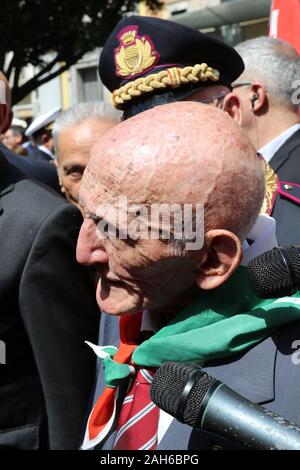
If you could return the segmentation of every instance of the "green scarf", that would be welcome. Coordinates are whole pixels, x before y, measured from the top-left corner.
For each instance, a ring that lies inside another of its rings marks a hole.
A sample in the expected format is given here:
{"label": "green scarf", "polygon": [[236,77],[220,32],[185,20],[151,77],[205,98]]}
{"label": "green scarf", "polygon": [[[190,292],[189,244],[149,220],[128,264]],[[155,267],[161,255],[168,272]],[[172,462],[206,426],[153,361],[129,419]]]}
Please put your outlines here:
{"label": "green scarf", "polygon": [[[284,324],[300,319],[300,293],[279,299],[260,299],[254,295],[249,284],[247,269],[241,265],[236,272],[225,284],[218,288],[210,291],[201,292],[198,299],[185,309],[175,318],[148,340],[139,345],[134,352],[132,358],[136,365],[148,367],[157,367],[168,361],[172,361],[184,363],[195,362],[202,364],[217,358],[221,358],[238,353],[251,347],[272,334],[272,331]],[[105,381],[107,386],[115,386],[130,375],[130,368],[124,364],[117,364],[112,360],[115,350],[109,352],[107,347],[102,349],[109,353],[104,361],[105,369]]]}

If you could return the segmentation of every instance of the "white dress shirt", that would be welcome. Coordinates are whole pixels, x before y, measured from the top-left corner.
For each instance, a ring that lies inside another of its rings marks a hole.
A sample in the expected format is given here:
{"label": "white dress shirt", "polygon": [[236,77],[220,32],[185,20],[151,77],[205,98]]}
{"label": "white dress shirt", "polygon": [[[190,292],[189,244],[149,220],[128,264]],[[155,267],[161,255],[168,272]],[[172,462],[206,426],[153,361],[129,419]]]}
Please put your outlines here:
{"label": "white dress shirt", "polygon": [[300,123],[297,123],[289,128],[281,134],[272,140],[267,144],[261,148],[258,152],[261,153],[265,160],[269,163],[272,158],[279,149],[296,131],[300,129]]}
{"label": "white dress shirt", "polygon": [[55,159],[55,155],[46,147],[42,145],[41,145],[37,147],[39,148],[39,149],[45,153],[53,160]]}

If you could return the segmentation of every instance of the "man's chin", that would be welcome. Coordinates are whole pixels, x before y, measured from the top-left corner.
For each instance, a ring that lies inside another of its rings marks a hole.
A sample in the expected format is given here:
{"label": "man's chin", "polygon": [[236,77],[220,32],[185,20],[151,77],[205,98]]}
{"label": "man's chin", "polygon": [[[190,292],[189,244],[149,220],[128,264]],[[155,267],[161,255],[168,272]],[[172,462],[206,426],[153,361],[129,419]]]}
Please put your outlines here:
{"label": "man's chin", "polygon": [[101,285],[101,280],[97,287],[96,299],[101,311],[107,314],[111,315],[115,315],[134,314],[140,312],[143,308],[142,303],[139,298],[135,295],[129,295],[126,290],[126,289],[113,286],[110,288],[108,293],[106,286]]}
{"label": "man's chin", "polygon": [[113,299],[107,299],[103,302],[102,300],[97,298],[97,302],[102,312],[109,315],[113,315],[120,316],[128,314],[134,314],[140,312],[142,309],[142,307],[132,306],[129,305],[125,303],[126,302],[119,304],[121,303],[114,302]]}

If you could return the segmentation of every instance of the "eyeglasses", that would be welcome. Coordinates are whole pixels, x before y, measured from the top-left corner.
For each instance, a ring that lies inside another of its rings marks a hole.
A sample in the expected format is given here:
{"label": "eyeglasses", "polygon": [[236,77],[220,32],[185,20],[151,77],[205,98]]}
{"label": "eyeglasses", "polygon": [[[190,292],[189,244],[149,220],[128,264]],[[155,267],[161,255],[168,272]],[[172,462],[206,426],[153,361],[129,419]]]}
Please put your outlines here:
{"label": "eyeglasses", "polygon": [[206,99],[200,100],[202,99],[196,100],[192,100],[203,104],[210,104],[216,107],[221,105],[222,103],[219,101],[225,98],[225,96],[229,94],[230,92],[231,91],[227,91],[210,97]]}

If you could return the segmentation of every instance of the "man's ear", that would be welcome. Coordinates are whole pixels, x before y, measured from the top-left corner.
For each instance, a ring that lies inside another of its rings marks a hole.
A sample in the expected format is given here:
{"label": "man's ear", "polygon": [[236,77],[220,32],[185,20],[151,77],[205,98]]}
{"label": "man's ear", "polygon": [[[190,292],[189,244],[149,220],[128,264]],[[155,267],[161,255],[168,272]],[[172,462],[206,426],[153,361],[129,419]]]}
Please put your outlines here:
{"label": "man's ear", "polygon": [[239,97],[232,92],[225,96],[222,109],[236,122],[237,122],[240,126],[242,122],[242,116],[241,103]]}
{"label": "man's ear", "polygon": [[218,287],[229,279],[238,267],[241,261],[242,255],[242,244],[238,237],[230,231],[218,229],[220,230],[211,230],[207,232],[205,239],[205,254],[197,267],[196,284],[202,289],[209,290]]}
{"label": "man's ear", "polygon": [[42,133],[42,134],[40,138],[41,145],[45,145],[50,139],[50,137],[48,133],[46,132]]}
{"label": "man's ear", "polygon": [[250,104],[251,110],[256,113],[262,112],[267,103],[267,90],[263,84],[259,82],[253,82],[251,85],[251,89]]}

